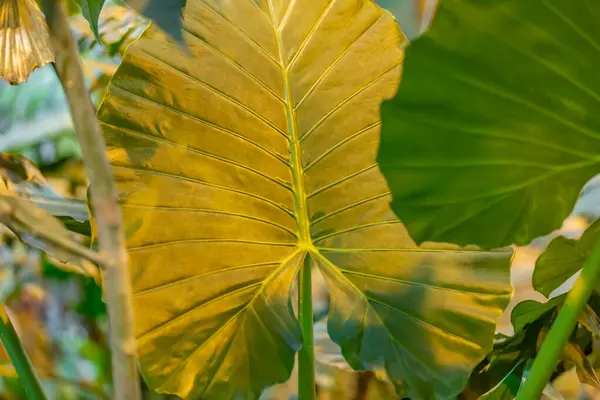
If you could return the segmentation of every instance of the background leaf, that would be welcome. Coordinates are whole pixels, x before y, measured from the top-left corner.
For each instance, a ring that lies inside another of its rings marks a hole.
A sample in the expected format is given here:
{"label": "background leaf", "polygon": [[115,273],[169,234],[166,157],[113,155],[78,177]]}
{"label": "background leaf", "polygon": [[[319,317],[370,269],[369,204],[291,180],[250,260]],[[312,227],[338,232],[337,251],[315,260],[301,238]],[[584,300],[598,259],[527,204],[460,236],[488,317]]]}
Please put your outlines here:
{"label": "background leaf", "polygon": [[75,240],[59,220],[29,198],[29,194],[32,190],[42,194],[37,197],[36,201],[60,215],[70,215],[74,207],[61,207],[60,202],[64,199],[55,192],[32,162],[24,157],[4,153],[0,153],[0,221],[15,233],[24,242],[33,247],[44,250],[51,256],[57,259],[63,268],[73,272],[91,276],[99,281],[99,274],[97,269],[86,257],[92,260],[100,260],[100,258]]}
{"label": "background leaf", "polygon": [[581,238],[577,240],[560,237],[555,238],[550,244],[545,252],[540,256],[536,262],[533,278],[533,288],[547,297],[568,279],[580,270],[597,240],[600,235],[600,220],[596,220],[584,233]]}
{"label": "background leaf", "polygon": [[100,36],[98,27],[98,23],[101,11],[106,0],[76,0],[81,9],[82,14],[86,19],[89,23],[91,29],[95,36],[98,41],[100,41]]}
{"label": "background leaf", "polygon": [[183,25],[182,21],[183,11],[187,0],[126,0],[129,5],[135,9],[141,14],[155,22],[157,25],[180,44],[184,43],[182,33]]}
{"label": "background leaf", "polygon": [[331,294],[328,332],[352,367],[385,372],[398,387],[406,386],[410,396],[422,398],[448,398],[460,392],[471,371],[491,347],[495,324],[511,295],[508,272],[511,250],[487,252],[444,245],[416,246],[389,207],[390,192],[375,162],[379,133],[381,100],[394,94],[399,80],[403,38],[392,16],[368,0],[281,0],[259,1],[189,0],[185,9],[184,37],[190,57],[161,31],[152,27],[129,48],[99,112],[120,191],[131,259],[141,368],[150,386],[162,392],[206,399],[256,398],[264,387],[288,378],[300,340],[297,323],[289,304],[289,291],[297,269],[306,253],[324,276]]}
{"label": "background leaf", "polygon": [[600,83],[596,78],[600,63],[600,10],[589,1],[450,0],[441,2],[430,30],[408,47],[403,83],[396,97],[382,106],[383,132],[378,161],[393,193],[393,207],[417,242],[428,240],[480,245],[489,248],[515,243],[522,244],[560,227],[564,218],[571,212],[580,189],[589,179],[600,172],[600,118],[596,112],[600,99]]}
{"label": "background leaf", "polygon": [[539,302],[532,300],[527,300],[519,303],[513,310],[511,314],[511,320],[515,333],[522,331],[527,325],[537,320],[542,316],[552,310],[553,310],[564,301],[565,297],[564,295],[551,299],[544,303]]}
{"label": "background leaf", "polygon": [[480,397],[480,400],[513,400],[515,397],[521,385],[523,373],[526,365],[525,360],[520,360],[498,385],[491,390]]}

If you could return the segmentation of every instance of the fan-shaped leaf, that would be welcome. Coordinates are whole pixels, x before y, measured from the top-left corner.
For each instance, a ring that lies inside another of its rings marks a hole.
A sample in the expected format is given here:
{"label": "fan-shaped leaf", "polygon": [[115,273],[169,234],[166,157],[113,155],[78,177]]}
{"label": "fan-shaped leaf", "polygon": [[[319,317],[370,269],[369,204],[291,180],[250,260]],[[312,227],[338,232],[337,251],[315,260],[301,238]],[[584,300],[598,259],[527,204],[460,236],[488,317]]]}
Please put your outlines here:
{"label": "fan-shaped leaf", "polygon": [[379,139],[379,103],[396,90],[402,59],[402,37],[392,16],[367,0],[188,0],[184,17],[184,38],[192,56],[188,56],[162,33],[151,27],[127,52],[98,114],[110,145],[110,155],[121,193],[131,259],[141,367],[150,385],[157,390],[202,399],[255,398],[264,387],[288,378],[301,337],[289,303],[289,291],[296,272],[306,252],[320,267],[332,292],[328,330],[354,368],[385,370],[395,384],[406,383],[411,396],[419,398],[447,398],[459,393],[471,370],[491,347],[495,324],[511,294],[508,272],[511,251],[487,252],[438,246],[417,248],[389,207],[390,193],[374,159]]}
{"label": "fan-shaped leaf", "polygon": [[489,248],[515,243],[522,244],[560,227],[564,218],[571,212],[580,189],[591,177],[600,172],[600,118],[596,110],[600,105],[600,81],[596,78],[600,63],[600,8],[590,1],[551,0],[449,0],[441,2],[429,31],[409,46],[404,80],[395,99],[383,105],[383,133],[379,161],[394,195],[393,207],[418,243],[427,240],[448,241],[460,244],[476,244]]}

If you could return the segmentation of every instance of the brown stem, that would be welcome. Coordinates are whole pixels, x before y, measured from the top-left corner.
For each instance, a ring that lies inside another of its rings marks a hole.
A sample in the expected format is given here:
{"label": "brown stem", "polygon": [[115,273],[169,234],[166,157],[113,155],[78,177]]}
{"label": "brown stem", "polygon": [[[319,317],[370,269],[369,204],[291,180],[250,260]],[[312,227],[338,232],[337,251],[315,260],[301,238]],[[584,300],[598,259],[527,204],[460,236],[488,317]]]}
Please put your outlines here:
{"label": "brown stem", "polygon": [[104,295],[108,310],[110,327],[110,342],[112,353],[112,369],[114,389],[114,400],[137,400],[141,398],[136,359],[136,347],[130,277],[128,267],[129,258],[126,250],[116,187],[113,181],[111,169],[106,154],[105,142],[95,115],[95,110],[86,87],[75,41],[72,35],[62,0],[44,0],[44,10],[56,59],[55,68],[69,102],[77,139],[81,148],[88,178],[90,183],[92,202],[95,212],[98,239],[101,256],[109,262],[103,274]]}

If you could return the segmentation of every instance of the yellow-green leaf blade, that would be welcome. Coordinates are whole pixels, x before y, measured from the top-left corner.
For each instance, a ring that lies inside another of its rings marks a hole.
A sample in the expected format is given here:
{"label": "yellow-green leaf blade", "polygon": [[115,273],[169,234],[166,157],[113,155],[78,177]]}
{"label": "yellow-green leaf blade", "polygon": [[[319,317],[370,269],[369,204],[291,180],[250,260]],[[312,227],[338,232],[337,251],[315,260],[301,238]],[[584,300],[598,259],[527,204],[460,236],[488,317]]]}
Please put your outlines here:
{"label": "yellow-green leaf blade", "polygon": [[[287,378],[300,340],[297,323],[289,307],[289,287],[306,251],[319,260],[336,248],[364,258],[359,272],[379,277],[386,266],[394,280],[414,273],[423,266],[421,254],[389,207],[390,194],[375,161],[379,132],[381,100],[393,94],[399,81],[403,39],[392,16],[368,0],[270,0],[257,1],[187,0],[184,18],[184,37],[190,56],[152,26],[127,52],[99,112],[120,190],[131,258],[141,367],[151,387],[161,391],[211,399],[256,398],[264,387]],[[510,253],[446,253],[442,246],[432,253],[431,268],[441,274],[450,256],[466,282],[461,288],[477,286],[489,298],[482,303],[467,290],[460,296],[474,310],[467,318],[487,333],[499,309],[506,306],[509,290],[508,269]],[[364,363],[382,371],[394,358],[374,342],[375,350]],[[394,379],[418,394],[427,376],[404,375],[394,366]],[[486,353],[484,348],[455,360],[464,376]],[[381,264],[366,255],[377,246],[393,250],[398,256]],[[435,388],[436,396],[459,392],[458,379],[451,388]],[[369,320],[364,329],[375,332],[382,328],[377,320]],[[270,309],[261,309],[262,293],[269,293]],[[338,259],[327,268],[340,272],[346,265]],[[443,318],[440,308],[425,319]],[[207,351],[219,337],[223,345]],[[482,336],[483,342],[491,344],[492,334]],[[399,302],[390,285],[387,295]],[[348,332],[351,336],[341,341],[356,340],[355,332]],[[488,274],[479,264],[491,264]],[[344,312],[336,305],[332,315]],[[330,291],[340,290],[333,281]],[[248,349],[237,344],[248,341]],[[346,353],[349,358],[363,357]]]}
{"label": "yellow-green leaf blade", "polygon": [[[453,397],[462,390],[472,369],[491,350],[496,323],[513,293],[506,280],[510,252],[487,253],[467,250],[445,251],[413,247],[400,224],[395,232],[390,231],[386,241],[376,234],[359,250],[331,249],[323,250],[317,260],[332,292],[329,330],[333,340],[340,344],[346,358],[354,368],[371,370],[385,367],[393,383],[407,382],[410,397],[428,399]],[[392,237],[398,238],[394,247],[384,248],[393,242]]]}

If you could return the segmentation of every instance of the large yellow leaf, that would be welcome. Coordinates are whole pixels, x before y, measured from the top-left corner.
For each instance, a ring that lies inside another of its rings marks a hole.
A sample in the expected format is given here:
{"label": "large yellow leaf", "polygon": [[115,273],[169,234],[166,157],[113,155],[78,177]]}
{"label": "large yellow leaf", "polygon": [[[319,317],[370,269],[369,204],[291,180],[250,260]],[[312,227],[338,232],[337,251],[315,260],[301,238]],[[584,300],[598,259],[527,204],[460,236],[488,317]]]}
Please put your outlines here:
{"label": "large yellow leaf", "polygon": [[119,185],[128,233],[141,368],[149,384],[156,390],[202,399],[257,398],[264,387],[287,379],[302,338],[290,304],[290,288],[303,259],[309,256],[324,274],[333,296],[328,330],[354,368],[385,369],[393,382],[406,384],[413,398],[451,397],[460,391],[469,374],[491,346],[495,323],[511,295],[508,274],[511,251],[487,252],[439,247],[417,248],[389,207],[390,193],[375,161],[379,138],[380,102],[395,92],[399,79],[404,39],[391,15],[368,0],[188,0],[184,15],[184,36],[190,55],[159,31],[151,28],[128,51],[99,113],[110,147],[110,155]]}

